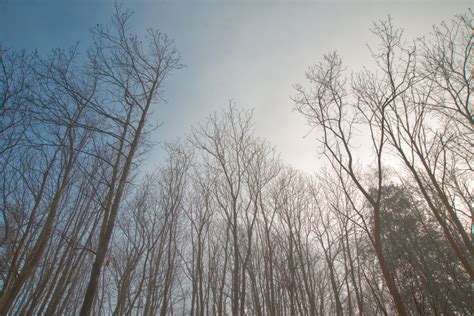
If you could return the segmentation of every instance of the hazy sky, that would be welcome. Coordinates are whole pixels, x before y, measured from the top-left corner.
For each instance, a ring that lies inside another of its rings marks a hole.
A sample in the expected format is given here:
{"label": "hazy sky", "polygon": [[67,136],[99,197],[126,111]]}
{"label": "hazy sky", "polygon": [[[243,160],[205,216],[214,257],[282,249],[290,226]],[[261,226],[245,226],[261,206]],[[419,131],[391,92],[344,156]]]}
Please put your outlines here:
{"label": "hazy sky", "polygon": [[[168,102],[156,110],[156,119],[165,124],[154,133],[155,141],[164,142],[184,137],[196,123],[205,119],[211,112],[226,106],[230,100],[245,108],[254,108],[257,135],[268,139],[281,154],[282,160],[302,170],[315,171],[319,165],[315,137],[302,138],[310,130],[303,118],[294,111],[290,96],[294,94],[293,84],[304,81],[304,73],[308,66],[317,63],[324,53],[337,50],[348,67],[356,70],[371,62],[366,45],[372,39],[369,29],[373,21],[391,15],[397,25],[405,28],[407,39],[429,33],[432,25],[451,18],[455,14],[468,12],[471,1],[420,1],[410,0],[388,1],[357,1],[139,1],[122,1],[125,7],[135,11],[132,21],[135,33],[142,33],[146,27],[158,28],[174,39],[186,68],[174,74],[166,83],[166,97]],[[105,0],[44,1],[0,0],[0,41],[4,47],[38,49],[43,53],[57,47],[67,47],[79,42],[82,48],[86,48],[91,27],[99,23],[107,23],[113,10],[113,1]],[[154,165],[159,163],[162,151],[158,146],[151,154],[148,163]]]}

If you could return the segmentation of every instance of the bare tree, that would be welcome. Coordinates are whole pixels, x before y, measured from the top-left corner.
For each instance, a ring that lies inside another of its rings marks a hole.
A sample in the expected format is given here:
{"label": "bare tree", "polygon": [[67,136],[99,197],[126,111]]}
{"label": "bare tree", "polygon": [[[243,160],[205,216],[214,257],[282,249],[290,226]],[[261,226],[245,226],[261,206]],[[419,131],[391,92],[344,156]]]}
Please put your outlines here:
{"label": "bare tree", "polygon": [[241,111],[230,105],[228,110],[220,118],[215,114],[210,117],[206,125],[194,130],[192,141],[196,148],[204,153],[206,166],[215,172],[215,181],[219,184],[215,187],[214,198],[229,229],[231,238],[232,252],[231,310],[233,315],[237,315],[244,310],[247,292],[247,270],[252,248],[252,242],[255,235],[255,227],[259,210],[259,202],[261,191],[275,175],[277,170],[272,164],[273,150],[264,142],[254,138],[252,124],[252,116],[250,112]]}
{"label": "bare tree", "polygon": [[[346,83],[342,62],[335,52],[324,56],[325,61],[307,71],[307,78],[313,86],[309,92],[301,86],[296,86],[297,94],[294,99],[297,110],[305,116],[311,124],[321,127],[322,135],[319,139],[323,147],[323,152],[330,162],[334,170],[342,177],[347,174],[366,199],[373,209],[374,221],[371,237],[384,278],[392,296],[397,312],[401,315],[406,315],[406,310],[392,276],[386,264],[385,260],[380,232],[380,209],[381,189],[384,177],[383,160],[384,147],[387,141],[384,133],[374,128],[374,122],[379,121],[383,126],[385,118],[387,106],[400,91],[396,90],[393,94],[387,95],[377,107],[367,109],[358,99],[352,97]],[[375,195],[371,194],[369,186],[364,183],[363,178],[357,169],[353,144],[355,130],[359,124],[365,124],[369,131],[369,140],[374,157],[375,171]],[[397,87],[404,89],[407,83],[401,82]]]}
{"label": "bare tree", "polygon": [[[58,50],[47,60],[35,58],[36,65],[33,69],[37,82],[36,87],[30,94],[35,106],[29,113],[31,122],[27,129],[22,131],[24,144],[15,148],[15,159],[10,160],[2,174],[12,176],[10,182],[3,181],[3,202],[8,213],[7,220],[15,218],[15,235],[16,241],[9,261],[7,274],[0,296],[0,313],[7,313],[24,284],[31,277],[42,257],[53,231],[56,220],[77,169],[78,162],[81,158],[81,152],[88,146],[89,132],[81,127],[87,120],[87,110],[89,99],[95,90],[94,80],[81,81],[82,76],[71,69],[75,62],[75,49],[68,53]],[[22,187],[23,196],[18,200],[12,195],[10,189]],[[76,90],[69,90],[72,85],[76,86]],[[29,195],[31,201],[24,200]]]}
{"label": "bare tree", "polygon": [[111,166],[109,186],[103,206],[103,218],[95,258],[80,315],[90,315],[101,271],[115,224],[124,192],[136,154],[143,140],[144,130],[151,110],[162,90],[162,83],[173,70],[180,68],[179,57],[172,41],[165,35],[154,30],[149,30],[146,39],[146,46],[135,36],[128,35],[128,22],[131,16],[131,11],[122,11],[120,7],[116,5],[116,11],[112,19],[112,27],[106,27],[98,26],[93,32],[95,45],[89,52],[91,67],[90,71],[97,75],[100,85],[104,85],[104,90],[95,101],[95,110],[109,125],[106,130],[101,130],[112,136],[113,141],[110,145],[110,149],[113,153],[110,162]]}
{"label": "bare tree", "polygon": [[431,36],[407,44],[390,19],[375,23],[372,30],[380,45],[370,49],[376,68],[348,75],[337,53],[326,54],[321,63],[307,70],[310,87],[296,86],[295,106],[320,133],[316,134],[330,166],[311,176],[281,163],[271,144],[255,135],[253,113],[231,104],[193,129],[187,141],[164,145],[168,158],[151,174],[141,174],[140,160],[151,144],[149,119],[155,105],[161,100],[165,79],[181,65],[172,41],[157,31],[149,30],[143,40],[129,34],[131,14],[117,5],[110,25],[93,28],[93,45],[83,57],[77,46],[43,55],[0,48],[0,314],[30,315],[57,314],[167,315],[171,314],[294,315],[437,314],[467,314],[472,308],[470,288],[473,249],[468,231],[471,198],[472,114],[469,61],[472,57],[470,25],[466,15],[435,27]]}
{"label": "bare tree", "polygon": [[[450,25],[446,24],[434,28],[433,41],[420,40],[413,45],[404,44],[401,30],[394,27],[390,19],[376,23],[372,30],[381,44],[371,52],[378,68],[374,71],[365,70],[352,76],[349,83],[340,59],[335,53],[326,55],[323,62],[309,69],[307,77],[313,87],[309,90],[296,86],[297,94],[294,99],[297,108],[313,125],[321,127],[320,141],[325,155],[341,181],[347,176],[358,189],[372,209],[372,229],[369,233],[386,284],[392,297],[397,312],[403,316],[407,312],[391,270],[386,261],[381,233],[381,205],[384,182],[388,180],[387,170],[405,165],[408,174],[397,173],[399,180],[415,188],[432,213],[468,275],[472,278],[472,267],[468,259],[473,250],[466,230],[469,189],[468,173],[471,169],[467,158],[469,149],[471,129],[467,121],[471,119],[471,109],[468,103],[470,93],[467,67],[472,39],[469,35],[468,18],[460,15]],[[362,128],[370,132],[366,140],[372,152],[374,170],[370,172],[372,181],[367,181],[358,168],[358,156],[354,146],[363,141],[358,133]],[[422,47],[421,53],[416,47]]]}

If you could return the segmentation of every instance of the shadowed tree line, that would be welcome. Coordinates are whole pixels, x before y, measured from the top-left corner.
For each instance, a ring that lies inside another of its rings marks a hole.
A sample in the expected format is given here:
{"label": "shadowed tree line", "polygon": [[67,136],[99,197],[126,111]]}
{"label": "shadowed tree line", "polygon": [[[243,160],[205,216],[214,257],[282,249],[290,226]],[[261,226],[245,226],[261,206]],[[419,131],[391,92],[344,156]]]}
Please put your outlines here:
{"label": "shadowed tree line", "polygon": [[47,56],[0,47],[0,315],[112,314],[117,315],[345,315],[463,315],[472,311],[473,247],[469,233],[471,213],[472,106],[470,61],[472,57],[471,24],[463,14],[435,27],[430,35],[408,43],[390,19],[374,23],[372,30],[378,45],[368,48],[377,67],[349,74],[337,53],[330,53],[306,72],[306,83],[295,85],[294,106],[308,121],[327,164],[312,176],[282,163],[276,151],[266,140],[255,136],[252,111],[242,110],[232,103],[194,128],[183,141],[165,144],[166,159],[157,170],[143,174],[139,165],[152,144],[150,116],[162,99],[163,84],[172,72],[182,67],[173,41],[159,31],[149,30],[142,39],[130,34],[130,12],[117,7],[110,24],[92,29],[93,43],[85,54],[75,47],[68,50],[56,49]]}

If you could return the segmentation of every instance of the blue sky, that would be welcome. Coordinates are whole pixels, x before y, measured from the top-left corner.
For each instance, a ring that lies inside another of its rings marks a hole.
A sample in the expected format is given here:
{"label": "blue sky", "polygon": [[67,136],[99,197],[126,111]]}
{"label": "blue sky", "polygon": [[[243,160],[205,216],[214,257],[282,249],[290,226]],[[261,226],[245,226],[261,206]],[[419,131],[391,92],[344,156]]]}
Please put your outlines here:
{"label": "blue sky", "polygon": [[[471,1],[416,1],[412,0],[382,1],[359,0],[347,1],[139,1],[122,1],[125,7],[135,11],[132,21],[134,32],[141,34],[148,27],[158,28],[175,40],[186,68],[174,74],[166,84],[166,103],[156,110],[154,119],[164,123],[153,135],[155,142],[164,142],[185,137],[191,126],[206,118],[212,112],[226,106],[230,100],[245,108],[254,108],[257,135],[268,139],[281,154],[282,160],[302,170],[315,171],[320,164],[316,143],[311,136],[303,138],[310,129],[294,110],[290,97],[294,93],[292,85],[304,81],[304,73],[308,66],[317,63],[324,53],[337,49],[348,68],[356,70],[371,63],[366,45],[372,38],[369,29],[373,21],[391,15],[397,25],[404,27],[407,39],[428,33],[433,25],[451,18],[454,14],[467,12]],[[50,1],[0,0],[0,41],[2,45],[13,48],[36,49],[46,53],[53,48],[73,46],[77,41],[84,50],[89,40],[89,29],[99,23],[107,23],[113,10],[113,0],[87,1]],[[159,146],[150,155],[147,164],[151,166],[159,163],[163,153]]]}

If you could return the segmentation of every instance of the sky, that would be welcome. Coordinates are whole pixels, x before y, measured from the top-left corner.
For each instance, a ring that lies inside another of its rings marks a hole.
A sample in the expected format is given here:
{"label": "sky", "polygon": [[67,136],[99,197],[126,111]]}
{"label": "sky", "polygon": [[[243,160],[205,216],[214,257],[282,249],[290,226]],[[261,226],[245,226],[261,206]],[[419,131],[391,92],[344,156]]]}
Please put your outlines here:
{"label": "sky", "polygon": [[[158,29],[174,39],[186,67],[173,74],[164,85],[166,102],[157,108],[152,119],[164,124],[152,134],[153,140],[159,144],[185,138],[192,126],[204,121],[208,115],[226,107],[230,100],[240,107],[254,110],[256,135],[267,139],[276,148],[284,162],[307,172],[315,172],[322,163],[315,138],[303,117],[296,112],[290,97],[295,94],[294,84],[305,83],[304,75],[307,68],[317,63],[325,53],[337,50],[348,69],[356,71],[365,66],[371,67],[371,59],[366,45],[374,39],[369,30],[373,22],[391,15],[396,25],[404,28],[407,40],[428,34],[433,26],[460,13],[468,13],[471,1],[451,0],[386,0],[258,1],[197,1],[123,0],[123,6],[135,12],[132,19],[133,33],[142,34],[149,27]],[[55,48],[67,48],[78,42],[82,49],[86,49],[90,38],[89,29],[97,24],[106,24],[110,19],[114,4],[113,0],[64,0],[60,1],[22,0],[0,0],[0,45],[16,49],[37,49],[44,54]],[[162,147],[158,145],[150,153],[146,163],[148,169],[158,165],[164,156]]]}

